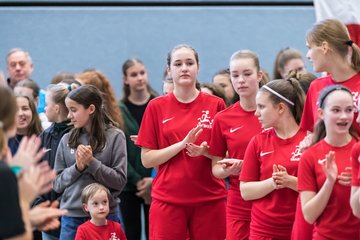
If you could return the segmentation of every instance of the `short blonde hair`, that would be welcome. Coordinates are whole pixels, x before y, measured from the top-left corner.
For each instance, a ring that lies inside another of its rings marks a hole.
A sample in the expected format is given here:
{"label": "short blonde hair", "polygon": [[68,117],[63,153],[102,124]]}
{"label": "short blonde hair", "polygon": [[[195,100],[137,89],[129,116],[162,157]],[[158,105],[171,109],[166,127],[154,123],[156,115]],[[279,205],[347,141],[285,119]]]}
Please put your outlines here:
{"label": "short blonde hair", "polygon": [[88,200],[94,196],[97,192],[104,191],[107,193],[108,198],[110,198],[110,193],[109,189],[102,185],[98,183],[94,183],[87,185],[83,190],[81,196],[82,205],[83,204],[87,204]]}

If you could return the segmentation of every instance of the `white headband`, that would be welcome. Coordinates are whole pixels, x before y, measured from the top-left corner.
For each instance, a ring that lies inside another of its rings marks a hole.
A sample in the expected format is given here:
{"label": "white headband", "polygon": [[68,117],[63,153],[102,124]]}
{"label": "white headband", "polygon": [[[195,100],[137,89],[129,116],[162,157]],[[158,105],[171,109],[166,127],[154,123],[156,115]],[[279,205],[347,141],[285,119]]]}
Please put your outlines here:
{"label": "white headband", "polygon": [[266,89],[275,95],[288,103],[293,106],[295,105],[293,102],[286,98],[282,95],[269,87],[265,85],[262,87]]}

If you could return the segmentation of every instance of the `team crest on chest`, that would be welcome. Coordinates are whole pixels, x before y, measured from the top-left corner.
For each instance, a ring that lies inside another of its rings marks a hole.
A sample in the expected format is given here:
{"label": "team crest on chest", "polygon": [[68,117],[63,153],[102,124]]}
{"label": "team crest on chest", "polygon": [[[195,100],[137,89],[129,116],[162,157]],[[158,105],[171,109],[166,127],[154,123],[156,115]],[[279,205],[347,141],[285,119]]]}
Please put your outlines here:
{"label": "team crest on chest", "polygon": [[211,129],[212,128],[213,120],[213,118],[212,120],[210,115],[209,117],[209,112],[211,111],[207,110],[204,110],[203,109],[202,114],[200,118],[198,118],[198,123],[197,125],[202,127],[203,128],[207,128]]}
{"label": "team crest on chest", "polygon": [[300,161],[300,156],[301,158],[302,153],[300,149],[300,147],[301,146],[297,145],[294,152],[292,152],[292,156],[290,160],[291,161]]}

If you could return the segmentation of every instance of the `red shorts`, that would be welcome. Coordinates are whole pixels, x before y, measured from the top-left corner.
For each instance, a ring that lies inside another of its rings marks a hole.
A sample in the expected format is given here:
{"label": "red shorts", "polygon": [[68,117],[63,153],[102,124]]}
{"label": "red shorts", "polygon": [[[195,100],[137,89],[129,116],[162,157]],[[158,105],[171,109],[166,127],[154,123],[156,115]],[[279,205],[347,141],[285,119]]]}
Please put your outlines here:
{"label": "red shorts", "polygon": [[154,199],[152,199],[149,215],[149,230],[150,240],[185,240],[188,236],[192,240],[225,240],[226,234],[225,200],[218,200],[209,202],[196,207],[191,207],[171,204]]}
{"label": "red shorts", "polygon": [[227,228],[226,240],[247,240],[249,239],[250,227],[250,221],[241,220],[228,217],[227,216],[226,223],[226,230]]}

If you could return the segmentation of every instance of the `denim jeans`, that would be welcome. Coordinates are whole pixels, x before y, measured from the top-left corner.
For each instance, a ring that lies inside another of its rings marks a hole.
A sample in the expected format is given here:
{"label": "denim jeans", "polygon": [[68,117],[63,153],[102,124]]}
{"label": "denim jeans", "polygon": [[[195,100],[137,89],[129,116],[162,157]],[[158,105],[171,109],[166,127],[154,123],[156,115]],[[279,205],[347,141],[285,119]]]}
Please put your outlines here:
{"label": "denim jeans", "polygon": [[[89,217],[73,217],[63,216],[61,219],[61,223],[60,240],[71,240],[75,239],[76,233],[78,227],[85,222],[91,218]],[[118,211],[119,212],[110,213],[107,217],[107,219],[120,223],[120,212]]]}

